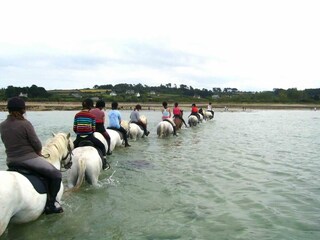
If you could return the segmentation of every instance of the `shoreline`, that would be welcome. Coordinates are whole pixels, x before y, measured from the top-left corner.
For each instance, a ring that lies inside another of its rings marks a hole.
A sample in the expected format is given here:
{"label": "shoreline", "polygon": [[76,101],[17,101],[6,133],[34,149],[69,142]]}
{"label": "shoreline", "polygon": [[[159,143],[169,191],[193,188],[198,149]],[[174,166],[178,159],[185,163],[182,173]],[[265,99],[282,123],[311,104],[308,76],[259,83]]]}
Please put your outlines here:
{"label": "shoreline", "polygon": [[[213,110],[220,110],[224,111],[226,110],[231,111],[256,110],[258,109],[265,110],[316,110],[320,109],[320,104],[285,104],[263,103],[238,103],[240,104],[232,103],[212,103]],[[64,111],[81,110],[81,102],[26,102],[27,111]],[[162,107],[161,103],[138,103],[142,106],[142,110],[158,110]],[[119,110],[133,110],[137,103],[119,102]],[[7,102],[0,102],[0,112],[7,112],[6,106]],[[192,103],[182,103],[178,106],[183,109],[190,109]],[[199,108],[201,107],[205,110],[208,103],[204,102],[205,103],[196,103]],[[173,108],[173,103],[168,103],[169,107]],[[110,104],[106,103],[107,106],[106,109],[110,109]]]}

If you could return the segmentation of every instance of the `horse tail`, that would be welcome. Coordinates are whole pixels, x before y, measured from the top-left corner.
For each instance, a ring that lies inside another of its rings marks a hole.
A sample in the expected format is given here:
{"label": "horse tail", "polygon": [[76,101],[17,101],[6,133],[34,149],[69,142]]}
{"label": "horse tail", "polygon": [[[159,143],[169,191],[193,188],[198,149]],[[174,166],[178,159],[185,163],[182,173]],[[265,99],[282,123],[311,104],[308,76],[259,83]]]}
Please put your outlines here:
{"label": "horse tail", "polygon": [[165,129],[164,128],[165,126],[162,122],[159,127],[158,135],[161,139],[164,135]]}
{"label": "horse tail", "polygon": [[158,137],[161,137],[162,128],[161,130],[162,127],[162,124],[159,124],[157,128],[157,133]]}
{"label": "horse tail", "polygon": [[76,184],[74,188],[77,189],[79,189],[83,182],[85,178],[85,174],[86,166],[85,160],[83,158],[79,158],[79,162],[77,163],[79,163],[78,176]]}

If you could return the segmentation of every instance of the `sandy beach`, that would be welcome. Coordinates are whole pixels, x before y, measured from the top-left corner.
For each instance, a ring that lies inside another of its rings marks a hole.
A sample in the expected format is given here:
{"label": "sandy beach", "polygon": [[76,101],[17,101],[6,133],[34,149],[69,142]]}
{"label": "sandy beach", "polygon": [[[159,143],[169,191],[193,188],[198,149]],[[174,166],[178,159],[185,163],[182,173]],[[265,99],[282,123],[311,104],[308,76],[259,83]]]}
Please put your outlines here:
{"label": "sandy beach", "polygon": [[[230,103],[211,103],[215,111],[240,111],[254,109],[278,109],[297,110],[301,109],[320,110],[320,104],[282,104],[260,103],[244,103],[240,104]],[[74,110],[81,110],[81,102],[27,102],[27,111],[46,111],[59,110],[63,111]],[[142,106],[142,110],[158,110],[162,107],[161,103],[138,103]],[[132,110],[137,103],[123,103],[119,102],[119,108],[123,110]],[[180,103],[179,106],[184,110],[190,109],[192,103]],[[7,111],[6,106],[6,102],[2,101],[0,104],[0,111]],[[206,108],[207,103],[205,102],[203,103],[197,103],[198,107]],[[110,109],[110,104],[106,103],[106,109]],[[174,103],[169,103],[169,106],[172,105],[172,108]]]}

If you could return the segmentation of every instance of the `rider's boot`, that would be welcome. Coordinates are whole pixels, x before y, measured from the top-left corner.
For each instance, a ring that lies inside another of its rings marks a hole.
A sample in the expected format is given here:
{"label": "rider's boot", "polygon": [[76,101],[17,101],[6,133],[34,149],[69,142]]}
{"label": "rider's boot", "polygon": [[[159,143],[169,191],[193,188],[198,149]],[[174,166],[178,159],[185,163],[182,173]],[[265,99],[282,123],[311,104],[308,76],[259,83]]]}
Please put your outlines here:
{"label": "rider's boot", "polygon": [[174,125],[173,130],[173,134],[174,136],[178,136],[176,131],[176,127]]}
{"label": "rider's boot", "polygon": [[49,200],[48,199],[47,204],[45,208],[45,214],[61,213],[63,212],[63,210],[61,206],[57,207],[55,204],[55,201]]}
{"label": "rider's boot", "polygon": [[131,146],[128,142],[127,140],[125,143],[125,147],[131,147]]}
{"label": "rider's boot", "polygon": [[102,159],[102,164],[103,162],[102,167],[102,169],[105,170],[110,168],[110,164],[107,162],[106,157],[105,155]]}

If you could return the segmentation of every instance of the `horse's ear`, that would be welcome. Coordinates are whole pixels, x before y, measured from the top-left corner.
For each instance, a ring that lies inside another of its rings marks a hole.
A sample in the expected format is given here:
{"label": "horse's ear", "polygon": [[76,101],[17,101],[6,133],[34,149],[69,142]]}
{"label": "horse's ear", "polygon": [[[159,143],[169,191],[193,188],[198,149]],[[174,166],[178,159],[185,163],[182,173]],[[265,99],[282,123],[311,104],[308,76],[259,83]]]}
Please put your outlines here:
{"label": "horse's ear", "polygon": [[53,138],[56,134],[52,132]]}
{"label": "horse's ear", "polygon": [[69,139],[71,135],[69,132],[67,135],[67,139]]}

